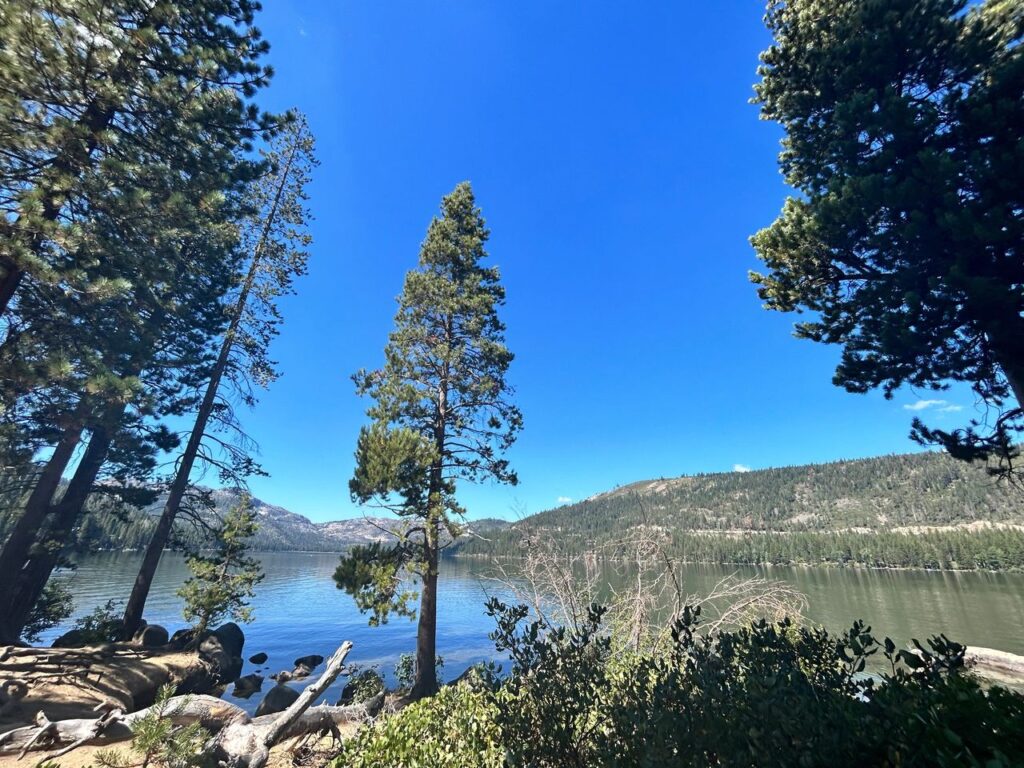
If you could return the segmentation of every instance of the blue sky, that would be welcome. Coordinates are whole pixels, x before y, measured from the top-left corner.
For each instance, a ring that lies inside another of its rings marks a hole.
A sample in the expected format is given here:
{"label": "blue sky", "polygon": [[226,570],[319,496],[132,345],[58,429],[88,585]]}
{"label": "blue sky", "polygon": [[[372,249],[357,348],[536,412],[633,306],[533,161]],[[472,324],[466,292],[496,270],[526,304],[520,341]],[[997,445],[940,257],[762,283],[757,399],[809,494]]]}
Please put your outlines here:
{"label": "blue sky", "polygon": [[420,242],[442,196],[461,180],[471,180],[492,234],[489,249],[507,287],[507,342],[517,356],[511,374],[526,426],[510,457],[521,478],[519,487],[466,486],[459,492],[472,517],[528,514],[639,479],[832,460],[914,450],[906,435],[914,413],[948,426],[972,411],[969,397],[907,391],[888,403],[879,394],[851,395],[830,384],[838,350],[791,338],[793,317],[763,311],[746,274],[758,265],[747,237],[774,219],[787,192],[775,164],[781,132],[750,104],[758,52],[769,44],[758,3],[748,1],[631,3],[505,2],[357,2],[318,0],[267,0],[259,24],[272,46],[273,84],[261,101],[270,110],[296,106],[308,114],[321,162],[310,191],[314,216],[310,272],[284,306],[286,322],[272,351],[285,375],[244,419],[272,476],[252,482],[255,495],[321,521],[359,514],[346,493],[355,440],[367,404],[355,396],[349,377],[357,368],[379,366],[404,274],[415,265]]}

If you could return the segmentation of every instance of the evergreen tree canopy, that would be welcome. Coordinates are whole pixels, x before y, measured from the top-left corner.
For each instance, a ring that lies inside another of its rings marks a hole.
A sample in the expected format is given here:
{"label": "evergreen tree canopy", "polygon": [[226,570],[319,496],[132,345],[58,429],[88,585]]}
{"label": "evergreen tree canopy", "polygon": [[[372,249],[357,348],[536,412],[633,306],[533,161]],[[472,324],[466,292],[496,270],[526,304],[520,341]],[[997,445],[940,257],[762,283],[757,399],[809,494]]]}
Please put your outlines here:
{"label": "evergreen tree canopy", "polygon": [[[419,268],[408,272],[381,370],[358,372],[354,378],[359,391],[375,401],[368,411],[372,423],[361,430],[356,451],[357,466],[349,487],[356,502],[381,504],[412,521],[392,553],[362,548],[348,556],[373,558],[373,567],[340,567],[336,576],[339,586],[358,596],[361,608],[374,608],[376,619],[404,605],[405,593],[396,588],[402,566],[415,571],[423,580],[414,696],[428,695],[436,691],[435,651],[437,569],[442,527],[455,536],[463,509],[456,500],[456,480],[518,482],[503,452],[512,445],[522,424],[521,412],[510,402],[512,390],[505,377],[513,356],[504,344],[504,327],[496,312],[505,299],[497,268],[483,264],[488,233],[469,183],[461,183],[442,202],[442,216],[432,221],[420,250]],[[380,595],[376,601],[368,597],[367,591]]]}
{"label": "evergreen tree canopy", "polygon": [[763,55],[755,97],[763,118],[778,122],[786,132],[780,162],[785,178],[799,193],[787,200],[779,219],[751,239],[768,272],[751,275],[769,309],[816,313],[796,326],[797,336],[844,347],[834,381],[854,393],[880,387],[888,397],[903,384],[940,390],[952,382],[967,382],[995,414],[985,429],[976,423],[955,432],[934,431],[915,421],[915,439],[943,444],[954,456],[973,459],[995,453],[1012,460],[1014,435],[1021,430],[1024,387],[1024,144],[1020,141],[1024,118],[1024,7],[1018,2],[989,0],[968,7],[966,0],[828,0],[770,0],[765,20],[776,41]]}

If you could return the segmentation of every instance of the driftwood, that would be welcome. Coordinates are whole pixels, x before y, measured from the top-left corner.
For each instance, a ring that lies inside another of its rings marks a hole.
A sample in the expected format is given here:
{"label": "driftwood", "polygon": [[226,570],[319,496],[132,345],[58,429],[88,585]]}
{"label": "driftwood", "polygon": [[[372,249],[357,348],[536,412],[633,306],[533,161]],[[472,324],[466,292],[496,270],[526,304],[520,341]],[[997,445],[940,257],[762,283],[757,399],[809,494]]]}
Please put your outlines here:
{"label": "driftwood", "polygon": [[[337,736],[339,725],[363,720],[376,714],[383,704],[383,694],[362,705],[310,707],[338,677],[353,643],[346,640],[330,659],[322,676],[302,692],[297,700],[283,712],[253,718],[241,708],[224,700],[205,695],[174,696],[165,706],[164,715],[176,725],[199,723],[213,734],[206,747],[225,768],[262,768],[268,760],[270,748],[284,739],[310,733],[328,731]],[[22,727],[0,735],[0,754],[18,753],[20,757],[34,750],[58,750],[50,758],[62,755],[84,744],[99,745],[131,739],[131,725],[149,714],[151,707],[128,715],[114,709],[97,718],[50,721],[41,711],[37,716],[35,725]]]}

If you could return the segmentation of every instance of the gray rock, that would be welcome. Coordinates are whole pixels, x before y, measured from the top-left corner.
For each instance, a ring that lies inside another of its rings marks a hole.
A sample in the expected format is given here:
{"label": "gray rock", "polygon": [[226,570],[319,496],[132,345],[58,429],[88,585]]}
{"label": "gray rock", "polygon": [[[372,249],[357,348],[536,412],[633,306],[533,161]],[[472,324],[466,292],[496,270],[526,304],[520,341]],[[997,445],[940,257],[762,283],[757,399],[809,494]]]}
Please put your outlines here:
{"label": "gray rock", "polygon": [[133,639],[134,643],[145,648],[155,648],[164,646],[168,644],[170,638],[167,630],[163,626],[152,624],[147,624],[140,629],[135,635]]}
{"label": "gray rock", "polygon": [[295,668],[306,667],[310,672],[324,662],[324,657],[320,655],[308,655],[296,659],[294,662]]}
{"label": "gray rock", "polygon": [[79,629],[73,629],[56,638],[53,642],[51,647],[58,648],[74,648],[81,647],[87,644],[84,632]]}
{"label": "gray rock", "polygon": [[292,688],[280,682],[270,689],[258,706],[255,713],[257,717],[263,715],[276,713],[284,711],[289,706],[299,697],[299,692]]}
{"label": "gray rock", "polygon": [[190,643],[194,636],[194,630],[190,628],[186,628],[175,631],[170,637],[169,644],[171,647],[179,650],[182,649]]}
{"label": "gray rock", "polygon": [[199,656],[213,667],[217,678],[222,683],[227,683],[239,678],[243,664],[241,653],[244,643],[244,636],[238,626],[233,623],[228,623],[217,629],[203,639],[198,648]]}
{"label": "gray rock", "polygon": [[233,656],[242,656],[244,644],[244,634],[238,625],[232,622],[228,622],[213,631],[213,635],[217,637],[220,641],[225,650]]}
{"label": "gray rock", "polygon": [[254,655],[249,658],[249,662],[253,664],[260,665],[264,664],[268,660],[268,656],[265,652],[261,652]]}
{"label": "gray rock", "polygon": [[246,699],[255,693],[261,690],[264,679],[261,675],[253,673],[239,678],[235,681],[232,693],[234,697]]}

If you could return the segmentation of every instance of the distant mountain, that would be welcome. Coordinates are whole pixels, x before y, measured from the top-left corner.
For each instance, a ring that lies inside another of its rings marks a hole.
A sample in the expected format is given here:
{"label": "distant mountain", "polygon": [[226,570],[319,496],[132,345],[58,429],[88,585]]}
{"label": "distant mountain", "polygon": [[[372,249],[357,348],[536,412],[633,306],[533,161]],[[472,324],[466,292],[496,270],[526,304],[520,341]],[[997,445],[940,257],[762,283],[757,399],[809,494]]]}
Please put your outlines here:
{"label": "distant mountain", "polygon": [[458,549],[462,554],[515,554],[526,530],[552,534],[566,550],[621,554],[630,534],[645,525],[663,531],[667,546],[680,558],[715,562],[855,562],[873,565],[920,565],[928,567],[1024,567],[1024,490],[995,481],[982,467],[963,463],[939,453],[919,453],[745,472],[721,473],[645,480],[604,492],[586,500],[529,516],[486,540],[465,540]]}
{"label": "distant mountain", "polygon": [[[252,545],[255,551],[293,551],[342,552],[354,545],[391,539],[389,532],[401,524],[396,518],[363,517],[314,524],[307,517],[253,497],[251,503],[257,517],[259,528]],[[116,514],[104,509],[91,510],[84,518],[76,533],[76,549],[139,549],[146,546],[165,499],[160,498],[144,510],[129,510]],[[203,515],[212,523],[238,502],[238,492],[216,488],[210,492],[214,510]],[[178,538],[193,544],[201,544],[203,537],[202,530],[183,519],[176,523]],[[488,519],[470,523],[471,530],[480,532],[498,530],[509,525],[504,521]]]}

